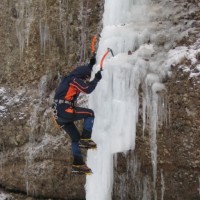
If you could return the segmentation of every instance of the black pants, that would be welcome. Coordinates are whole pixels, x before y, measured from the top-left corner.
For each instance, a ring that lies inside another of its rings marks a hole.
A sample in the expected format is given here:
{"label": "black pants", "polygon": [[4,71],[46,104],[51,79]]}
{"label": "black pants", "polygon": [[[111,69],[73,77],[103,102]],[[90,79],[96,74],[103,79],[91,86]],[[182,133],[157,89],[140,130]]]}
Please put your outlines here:
{"label": "black pants", "polygon": [[[72,108],[67,104],[59,104],[54,106],[55,111],[56,109],[57,115],[57,122],[65,131],[70,137],[72,142],[72,151],[74,158],[73,164],[79,165],[84,164],[83,158],[79,147],[79,142],[80,138],[91,138],[91,136],[94,120],[94,112],[90,109],[86,108],[76,107]],[[84,119],[83,131],[81,135],[74,123],[74,121],[77,121],[82,119]]]}

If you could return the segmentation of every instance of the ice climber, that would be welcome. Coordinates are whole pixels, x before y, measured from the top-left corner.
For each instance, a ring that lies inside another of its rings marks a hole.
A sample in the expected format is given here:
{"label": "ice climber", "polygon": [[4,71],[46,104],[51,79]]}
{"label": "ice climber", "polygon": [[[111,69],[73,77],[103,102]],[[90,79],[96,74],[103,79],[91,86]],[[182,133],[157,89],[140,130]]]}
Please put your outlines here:
{"label": "ice climber", "polygon": [[[77,107],[76,102],[78,97],[81,92],[89,94],[94,90],[98,83],[102,79],[101,71],[98,71],[95,75],[94,79],[92,81],[88,82],[90,80],[92,69],[96,61],[95,54],[90,60],[89,64],[82,66],[78,67],[74,70],[64,77],[56,90],[54,100],[54,104],[53,108],[55,117],[57,122],[65,131],[70,136],[72,144],[71,143],[73,156],[74,158],[72,166],[72,172],[76,172],[91,173],[91,169],[85,164],[80,148],[85,148],[87,149],[96,148],[96,143],[91,140],[92,129],[94,121],[94,114],[93,110],[87,108]],[[84,119],[83,130],[81,135],[74,123],[75,121]]]}

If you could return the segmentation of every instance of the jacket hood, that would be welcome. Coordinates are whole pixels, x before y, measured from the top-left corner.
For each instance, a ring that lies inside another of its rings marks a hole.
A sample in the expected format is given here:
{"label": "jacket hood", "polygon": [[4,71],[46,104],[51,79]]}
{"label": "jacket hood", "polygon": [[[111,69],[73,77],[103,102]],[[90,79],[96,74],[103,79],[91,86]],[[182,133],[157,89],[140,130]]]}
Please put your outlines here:
{"label": "jacket hood", "polygon": [[92,69],[87,65],[83,66],[80,66],[78,67],[69,74],[69,76],[74,76],[78,78],[83,78],[83,79],[87,77],[87,76],[91,76]]}

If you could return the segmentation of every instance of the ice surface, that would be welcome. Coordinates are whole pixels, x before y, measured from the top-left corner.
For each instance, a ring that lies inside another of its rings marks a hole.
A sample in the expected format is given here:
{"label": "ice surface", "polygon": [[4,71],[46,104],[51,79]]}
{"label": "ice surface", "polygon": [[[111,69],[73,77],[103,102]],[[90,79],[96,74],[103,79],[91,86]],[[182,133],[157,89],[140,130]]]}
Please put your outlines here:
{"label": "ice surface", "polygon": [[[163,53],[158,51],[155,44],[149,44],[152,30],[156,29],[153,24],[149,23],[152,13],[151,11],[155,9],[149,0],[138,1],[128,0],[125,3],[124,0],[107,0],[105,2],[104,23],[104,27],[102,31],[97,56],[99,62],[108,47],[114,51],[114,57],[110,54],[107,56],[103,66],[102,79],[93,93],[90,98],[90,106],[95,112],[96,117],[92,137],[98,146],[97,151],[88,151],[87,165],[92,168],[94,174],[87,178],[86,189],[87,193],[86,196],[87,200],[110,200],[111,198],[113,179],[113,154],[120,152],[125,152],[135,148],[136,126],[138,121],[139,107],[139,88],[142,87],[143,91],[143,117],[144,129],[149,129],[149,136],[151,151],[151,157],[153,169],[153,176],[154,188],[157,174],[157,153],[156,134],[158,126],[163,123],[166,118],[164,110],[166,109],[165,100],[165,87],[161,82],[163,77],[167,74],[169,67],[165,66],[170,63],[163,65],[165,57]],[[149,195],[147,189],[148,182],[145,178],[143,196],[147,200]],[[99,69],[99,65],[96,65],[95,72]],[[185,56],[185,51],[180,55],[179,57]],[[128,55],[129,50],[132,54]],[[157,56],[153,57],[156,52]]]}

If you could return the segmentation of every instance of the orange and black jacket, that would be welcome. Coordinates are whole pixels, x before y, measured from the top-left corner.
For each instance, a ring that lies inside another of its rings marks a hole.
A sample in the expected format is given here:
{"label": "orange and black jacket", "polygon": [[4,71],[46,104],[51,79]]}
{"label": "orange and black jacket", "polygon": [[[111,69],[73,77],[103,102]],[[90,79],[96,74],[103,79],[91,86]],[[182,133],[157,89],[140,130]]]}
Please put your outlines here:
{"label": "orange and black jacket", "polygon": [[99,80],[96,78],[95,78],[91,81],[89,83],[85,83],[84,80],[85,79],[89,76],[91,75],[92,70],[92,66],[88,65],[78,67],[74,70],[67,76],[64,77],[61,82],[56,91],[54,99],[58,99],[65,100],[72,102],[75,102],[77,99],[81,91],[82,92],[88,94],[92,92],[95,88]]}

